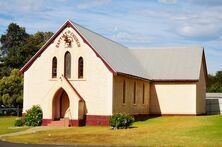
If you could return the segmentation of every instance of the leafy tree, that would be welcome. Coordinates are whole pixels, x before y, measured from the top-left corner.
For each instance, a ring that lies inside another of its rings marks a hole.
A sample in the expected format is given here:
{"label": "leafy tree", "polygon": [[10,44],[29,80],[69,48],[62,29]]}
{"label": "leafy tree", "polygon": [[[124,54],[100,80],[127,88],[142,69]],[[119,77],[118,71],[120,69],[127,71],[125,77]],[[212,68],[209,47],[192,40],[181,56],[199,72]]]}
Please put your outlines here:
{"label": "leafy tree", "polygon": [[218,71],[215,75],[211,75],[211,74],[208,75],[208,79],[207,92],[222,92],[222,71]]}
{"label": "leafy tree", "polygon": [[12,24],[9,24],[6,34],[3,34],[0,39],[1,45],[2,45],[0,49],[1,49],[1,63],[2,61],[4,65],[10,68],[20,68],[21,66],[21,61],[20,57],[21,55],[22,57],[20,48],[27,43],[29,36],[30,35],[26,33],[25,28],[21,27],[18,25],[14,23],[10,23]]}
{"label": "leafy tree", "polygon": [[25,28],[21,27],[14,23],[10,23],[6,32],[6,33],[1,36],[0,41],[1,46],[0,49],[0,78],[4,76],[8,76],[13,68],[20,68],[38,51],[42,46],[53,34],[52,32],[37,32],[36,34],[32,35],[26,33]]}
{"label": "leafy tree", "polygon": [[52,32],[38,32],[34,34],[28,34],[25,29],[26,28],[21,27],[15,23],[11,23],[8,27],[5,34],[3,34],[0,38],[0,104],[3,104],[7,106],[14,106],[18,105],[22,106],[23,100],[23,77],[19,74],[19,70],[42,46],[53,34]]}
{"label": "leafy tree", "polygon": [[0,81],[0,103],[6,106],[13,106],[20,105],[21,108],[23,102],[23,100],[22,102],[23,88],[23,76],[19,74],[19,70],[17,69],[13,69],[11,72],[10,76],[4,76]]}
{"label": "leafy tree", "polygon": [[27,43],[23,46],[21,48],[21,54],[24,56],[21,56],[21,60],[22,62],[20,63],[22,67],[38,50],[44,45],[44,43],[54,34],[51,32],[37,32],[36,34],[32,35],[30,35],[30,36]]}

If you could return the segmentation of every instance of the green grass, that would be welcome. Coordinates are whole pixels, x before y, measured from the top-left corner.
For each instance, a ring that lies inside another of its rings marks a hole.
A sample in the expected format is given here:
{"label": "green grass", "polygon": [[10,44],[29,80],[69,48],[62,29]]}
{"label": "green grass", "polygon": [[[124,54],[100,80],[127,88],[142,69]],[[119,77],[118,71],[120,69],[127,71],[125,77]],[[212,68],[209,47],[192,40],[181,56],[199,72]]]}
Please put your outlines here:
{"label": "green grass", "polygon": [[179,116],[171,117],[159,117],[148,119],[149,120],[134,123],[133,128],[129,129],[116,130],[112,130],[108,127],[78,127],[63,129],[57,129],[29,134],[17,136],[5,137],[5,139],[14,142],[33,143],[56,144],[81,144],[104,145],[114,145],[127,146],[131,145],[140,146],[222,146],[222,116],[216,115],[212,116],[191,116],[177,117]]}
{"label": "green grass", "polygon": [[20,128],[14,127],[14,123],[17,117],[13,117],[12,116],[8,117],[0,117],[0,135],[5,134],[12,133],[25,130],[26,129],[28,128],[22,128],[22,127]]}

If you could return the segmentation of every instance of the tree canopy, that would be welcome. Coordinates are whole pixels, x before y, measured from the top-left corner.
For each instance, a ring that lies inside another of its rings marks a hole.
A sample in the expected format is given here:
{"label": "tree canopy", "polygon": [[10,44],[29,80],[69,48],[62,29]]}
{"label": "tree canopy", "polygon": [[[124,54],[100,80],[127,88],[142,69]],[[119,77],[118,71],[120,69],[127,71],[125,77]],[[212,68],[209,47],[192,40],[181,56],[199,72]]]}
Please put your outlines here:
{"label": "tree canopy", "polygon": [[28,34],[25,29],[24,27],[21,27],[15,23],[10,23],[12,24],[9,24],[5,34],[3,34],[0,38],[0,45],[1,43],[0,50],[0,105],[2,104],[6,106],[15,106],[19,105],[22,106],[23,96],[23,76],[19,74],[19,69],[38,51],[43,45],[53,34],[52,32],[38,32],[34,34]]}
{"label": "tree canopy", "polygon": [[0,81],[0,103],[6,106],[10,106],[8,107],[20,105],[21,108],[23,101],[22,94],[23,96],[23,76],[19,75],[19,70],[17,69],[13,69],[10,74],[10,76],[4,76]]}
{"label": "tree canopy", "polygon": [[211,74],[208,75],[208,79],[207,92],[222,92],[222,71],[218,71],[215,75],[211,75]]}
{"label": "tree canopy", "polygon": [[6,33],[1,36],[0,41],[1,45],[0,50],[0,60],[1,64],[0,77],[6,76],[10,74],[10,71],[14,68],[20,68],[30,59],[53,34],[52,32],[38,32],[34,34],[28,34],[25,29],[26,28],[21,27],[15,23],[10,23],[6,32]]}

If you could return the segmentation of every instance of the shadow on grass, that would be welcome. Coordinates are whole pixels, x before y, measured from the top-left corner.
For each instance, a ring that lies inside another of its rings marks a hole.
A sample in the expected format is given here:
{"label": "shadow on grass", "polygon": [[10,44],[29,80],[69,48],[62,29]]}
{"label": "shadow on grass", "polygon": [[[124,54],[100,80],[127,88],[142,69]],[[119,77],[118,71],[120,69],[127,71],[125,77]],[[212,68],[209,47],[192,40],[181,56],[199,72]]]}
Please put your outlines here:
{"label": "shadow on grass", "polygon": [[160,115],[151,115],[153,116],[141,117],[133,117],[135,118],[135,122],[142,122],[152,119],[154,119],[162,116]]}

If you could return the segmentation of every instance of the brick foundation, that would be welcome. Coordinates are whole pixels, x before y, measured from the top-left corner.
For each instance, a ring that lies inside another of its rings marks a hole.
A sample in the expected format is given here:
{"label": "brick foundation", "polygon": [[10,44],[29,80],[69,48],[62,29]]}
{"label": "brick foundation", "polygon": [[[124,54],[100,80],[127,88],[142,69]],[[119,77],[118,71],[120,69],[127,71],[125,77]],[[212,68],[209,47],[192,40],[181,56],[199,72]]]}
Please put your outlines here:
{"label": "brick foundation", "polygon": [[52,119],[42,119],[42,126],[47,126],[48,124],[52,122]]}
{"label": "brick foundation", "polygon": [[106,116],[94,115],[86,115],[86,125],[91,126],[109,126],[109,120],[110,116]]}

